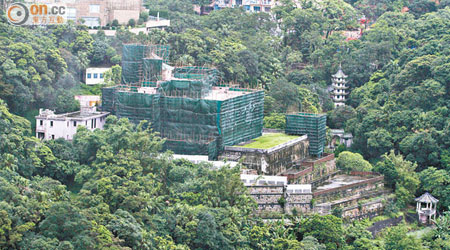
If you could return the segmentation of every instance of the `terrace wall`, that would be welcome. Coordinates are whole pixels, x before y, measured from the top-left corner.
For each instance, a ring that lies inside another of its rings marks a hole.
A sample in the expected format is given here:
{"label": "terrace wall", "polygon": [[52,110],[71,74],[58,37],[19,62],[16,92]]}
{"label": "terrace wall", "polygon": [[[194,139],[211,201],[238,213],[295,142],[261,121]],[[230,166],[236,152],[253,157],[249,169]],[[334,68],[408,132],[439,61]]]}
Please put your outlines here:
{"label": "terrace wall", "polygon": [[330,201],[345,197],[356,195],[363,195],[371,191],[378,190],[384,187],[384,182],[383,184],[384,176],[379,176],[370,179],[355,183],[325,190],[321,190],[313,192],[313,195],[316,200],[321,203]]}

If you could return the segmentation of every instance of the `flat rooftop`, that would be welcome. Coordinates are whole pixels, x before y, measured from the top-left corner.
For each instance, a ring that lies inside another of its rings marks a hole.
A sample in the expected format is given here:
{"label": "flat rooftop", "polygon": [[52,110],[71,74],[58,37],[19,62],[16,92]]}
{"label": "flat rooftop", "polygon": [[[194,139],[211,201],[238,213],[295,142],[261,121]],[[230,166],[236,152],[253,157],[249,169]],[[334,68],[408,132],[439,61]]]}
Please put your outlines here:
{"label": "flat rooftop", "polygon": [[301,136],[293,135],[289,135],[282,133],[266,133],[268,134],[263,134],[262,136],[252,140],[246,144],[233,146],[236,147],[246,148],[261,149],[268,149],[285,143],[298,138]]}
{"label": "flat rooftop", "polygon": [[54,114],[54,112],[50,110],[41,111],[43,110],[41,110],[39,115],[34,118],[39,119],[47,119],[64,120],[68,119],[75,120],[80,120],[98,117],[101,116],[105,116],[109,114],[109,112],[91,111],[88,112],[84,111],[79,111],[68,113],[58,114]]}
{"label": "flat rooftop", "polygon": [[[241,96],[254,92],[254,90],[240,90],[238,91],[228,87],[212,87],[212,90],[205,96],[199,99],[222,101]],[[138,89],[138,93],[153,94],[158,94],[158,88],[156,87],[141,87],[139,88]]]}
{"label": "flat rooftop", "polygon": [[361,182],[365,180],[370,179],[370,177],[355,176],[345,175],[339,175],[334,177],[330,180],[326,182],[322,185],[317,187],[316,190],[326,190],[340,187],[356,183]]}

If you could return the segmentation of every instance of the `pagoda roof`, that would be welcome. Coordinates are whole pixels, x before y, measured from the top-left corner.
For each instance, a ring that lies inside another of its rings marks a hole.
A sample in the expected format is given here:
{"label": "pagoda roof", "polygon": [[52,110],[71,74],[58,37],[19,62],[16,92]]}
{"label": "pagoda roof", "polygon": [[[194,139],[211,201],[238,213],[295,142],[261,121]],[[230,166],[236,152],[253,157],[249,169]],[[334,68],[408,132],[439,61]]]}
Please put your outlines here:
{"label": "pagoda roof", "polygon": [[339,65],[339,68],[336,74],[332,75],[334,78],[347,78],[348,76],[344,74],[343,70],[342,69],[341,65]]}
{"label": "pagoda roof", "polygon": [[433,204],[438,202],[439,200],[437,199],[427,192],[425,193],[419,197],[415,199],[416,202],[427,203],[433,203]]}

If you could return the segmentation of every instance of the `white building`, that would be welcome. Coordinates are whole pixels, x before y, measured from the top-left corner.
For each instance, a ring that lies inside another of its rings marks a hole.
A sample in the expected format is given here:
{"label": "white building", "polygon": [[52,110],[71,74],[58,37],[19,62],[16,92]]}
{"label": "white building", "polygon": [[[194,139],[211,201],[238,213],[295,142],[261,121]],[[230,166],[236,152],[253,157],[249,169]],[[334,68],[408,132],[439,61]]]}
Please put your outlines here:
{"label": "white building", "polygon": [[219,10],[225,8],[237,8],[242,7],[245,11],[250,12],[265,12],[269,13],[273,7],[278,5],[278,0],[214,0],[211,4],[207,6],[202,6],[205,8],[201,11],[200,6],[197,6],[197,12],[203,14],[207,14],[214,10]]}
{"label": "white building", "polygon": [[340,64],[338,72],[336,74],[332,75],[332,92],[331,92],[335,107],[345,106],[346,98],[346,96],[350,93],[347,91],[348,87],[347,85],[346,78],[349,77],[343,73],[341,65]]}
{"label": "white building", "polygon": [[286,176],[273,176],[259,175],[245,174],[241,174],[240,177],[245,186],[260,185],[280,185],[284,186],[287,185],[288,181]]}
{"label": "white building", "polygon": [[91,67],[93,68],[87,68],[85,74],[85,81],[86,85],[104,84],[104,76],[105,72],[106,72],[112,68],[97,68]]}
{"label": "white building", "polygon": [[55,114],[54,111],[40,109],[39,114],[36,118],[36,137],[42,140],[46,140],[62,138],[68,140],[72,140],[77,130],[77,126],[83,126],[92,131],[96,129],[103,129],[108,112],[98,112],[95,107],[83,107],[80,111],[62,114]]}

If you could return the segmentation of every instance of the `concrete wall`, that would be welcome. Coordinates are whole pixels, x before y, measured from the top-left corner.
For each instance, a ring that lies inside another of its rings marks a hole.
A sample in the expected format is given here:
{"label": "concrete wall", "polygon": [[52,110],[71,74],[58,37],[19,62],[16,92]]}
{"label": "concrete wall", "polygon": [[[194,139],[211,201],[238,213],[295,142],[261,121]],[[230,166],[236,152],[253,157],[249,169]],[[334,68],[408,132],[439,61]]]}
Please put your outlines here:
{"label": "concrete wall", "polygon": [[360,206],[355,206],[344,209],[342,214],[342,218],[347,219],[357,219],[372,218],[376,216],[380,215],[383,210],[384,206],[381,200],[377,200],[377,201],[365,203]]}
{"label": "concrete wall", "polygon": [[139,18],[140,11],[138,10],[113,10],[111,11],[110,12],[110,16],[109,20],[112,20],[117,19],[120,24],[128,24],[129,19],[133,19],[137,21]]}
{"label": "concrete wall", "polygon": [[[44,133],[44,138],[40,139],[47,140],[62,138],[68,140],[72,140],[74,135],[76,134],[77,128],[79,126],[84,126],[90,130],[103,129],[106,119],[106,114],[104,115],[94,116],[87,119],[72,119],[68,118],[62,119],[47,118],[43,119],[39,118],[36,119],[36,137],[40,138],[39,137],[39,133]],[[97,127],[93,128],[94,119],[96,120],[95,125]],[[42,120],[42,125],[40,124]],[[73,123],[76,122],[76,124]]]}
{"label": "concrete wall", "polygon": [[[310,211],[311,207],[310,203],[312,198],[312,193],[295,193],[287,194],[285,186],[247,186],[247,187],[253,199],[254,198],[258,205],[258,209],[257,213],[272,212],[277,212],[281,213],[286,212],[291,213],[293,209],[300,213],[306,213]],[[279,204],[279,200],[284,197],[286,202],[284,208]]]}
{"label": "concrete wall", "polygon": [[[142,0],[128,0],[126,1],[120,0],[67,0],[65,2],[68,8],[76,9],[76,15],[75,20],[77,21],[83,18],[98,18],[100,22],[98,23],[102,26],[105,26],[106,24],[111,22],[115,19],[122,20],[122,22],[120,23],[127,24],[129,19],[139,19],[139,14],[142,9]],[[100,5],[99,13],[91,12],[90,5]],[[126,12],[131,11],[133,12]]]}
{"label": "concrete wall", "polygon": [[294,162],[304,160],[308,155],[308,149],[309,143],[306,136],[301,136],[299,138],[280,145],[269,149],[257,149],[234,147],[226,147],[224,152],[218,159],[222,159],[236,160],[243,159],[243,164],[249,168],[257,170],[259,174],[277,175],[285,171],[289,168],[293,166]]}

